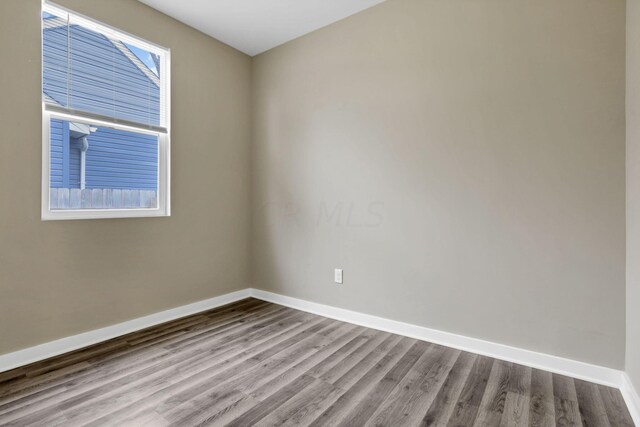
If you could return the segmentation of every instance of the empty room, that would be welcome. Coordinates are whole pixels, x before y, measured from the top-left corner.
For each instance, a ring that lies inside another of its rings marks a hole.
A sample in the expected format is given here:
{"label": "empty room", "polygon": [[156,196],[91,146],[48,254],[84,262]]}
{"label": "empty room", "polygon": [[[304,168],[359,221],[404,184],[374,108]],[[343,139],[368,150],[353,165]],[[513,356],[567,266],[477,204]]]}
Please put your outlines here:
{"label": "empty room", "polygon": [[441,426],[464,427],[640,426],[640,0],[0,0],[0,359],[0,426]]}

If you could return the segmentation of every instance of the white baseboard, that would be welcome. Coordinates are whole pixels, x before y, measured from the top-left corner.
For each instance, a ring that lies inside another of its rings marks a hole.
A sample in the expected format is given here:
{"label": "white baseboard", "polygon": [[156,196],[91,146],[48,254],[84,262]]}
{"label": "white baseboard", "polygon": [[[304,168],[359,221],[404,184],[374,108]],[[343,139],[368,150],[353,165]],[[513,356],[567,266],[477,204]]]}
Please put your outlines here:
{"label": "white baseboard", "polygon": [[576,378],[620,389],[636,425],[640,426],[640,399],[627,374],[622,371],[559,357],[428,328],[290,297],[262,290],[249,288],[213,298],[135,319],[126,322],[68,337],[0,356],[0,372],[6,371],[69,352],[150,327],[251,297],[346,322],[434,343]]}
{"label": "white baseboard", "polygon": [[520,348],[436,330],[358,312],[330,306],[257,289],[251,289],[251,297],[341,321],[434,343],[518,364],[620,389],[635,424],[640,427],[640,399],[631,381],[625,372],[613,369]]}
{"label": "white baseboard", "polygon": [[335,319],[379,330],[430,342],[462,350],[528,366],[604,385],[615,387],[620,387],[622,379],[622,371],[523,349],[423,327],[348,310],[281,295],[253,288],[251,292],[252,297],[304,311]]}
{"label": "white baseboard", "polygon": [[623,373],[622,383],[620,389],[634,422],[638,426],[640,426],[640,396],[634,386],[629,377],[627,373]]}
{"label": "white baseboard", "polygon": [[622,371],[546,354],[441,331],[344,309],[307,301],[257,289],[251,289],[251,297],[334,319],[442,345],[511,362],[600,384],[620,389],[631,414],[635,424],[640,427],[640,399],[626,373]]}
{"label": "white baseboard", "polygon": [[250,297],[251,289],[244,289],[238,291],[153,314],[110,326],[53,341],[0,356],[0,372],[2,372],[43,360],[108,340],[173,320],[208,310]]}

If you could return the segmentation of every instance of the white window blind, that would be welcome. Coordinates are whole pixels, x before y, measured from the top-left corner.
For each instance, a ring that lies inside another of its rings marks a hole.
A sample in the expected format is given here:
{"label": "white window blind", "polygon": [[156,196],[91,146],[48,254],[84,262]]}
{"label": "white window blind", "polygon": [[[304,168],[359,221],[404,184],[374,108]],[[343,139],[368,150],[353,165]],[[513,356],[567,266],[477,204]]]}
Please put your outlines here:
{"label": "white window blind", "polygon": [[[46,110],[67,113],[135,127],[165,132],[168,126],[167,107],[168,81],[167,50],[70,12],[51,4],[45,4],[43,22],[43,100]],[[131,68],[131,62],[137,66]]]}

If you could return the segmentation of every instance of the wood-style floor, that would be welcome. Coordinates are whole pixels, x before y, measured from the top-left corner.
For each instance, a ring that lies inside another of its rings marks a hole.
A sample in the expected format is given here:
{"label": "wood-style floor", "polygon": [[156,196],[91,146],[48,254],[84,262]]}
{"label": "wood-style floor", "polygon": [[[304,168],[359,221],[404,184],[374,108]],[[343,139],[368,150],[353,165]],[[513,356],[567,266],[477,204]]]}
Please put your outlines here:
{"label": "wood-style floor", "polygon": [[0,374],[0,425],[75,426],[80,425],[151,426],[231,425],[236,426],[310,425],[373,426],[421,425],[428,426],[633,426],[632,421],[618,390],[433,344],[337,321],[252,299],[172,322],[43,362]]}

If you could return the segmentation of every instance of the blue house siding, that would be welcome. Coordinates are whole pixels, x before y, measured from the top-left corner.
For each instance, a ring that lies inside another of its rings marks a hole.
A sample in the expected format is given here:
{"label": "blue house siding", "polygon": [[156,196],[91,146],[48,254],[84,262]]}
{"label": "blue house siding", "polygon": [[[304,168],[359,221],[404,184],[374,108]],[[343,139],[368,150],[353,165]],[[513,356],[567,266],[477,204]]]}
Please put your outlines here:
{"label": "blue house siding", "polygon": [[67,31],[66,27],[57,27],[55,28],[47,29],[43,31],[43,92],[53,99],[60,105],[67,106]]}
{"label": "blue house siding", "polygon": [[[123,52],[126,46],[99,33],[74,25],[68,28],[62,20],[55,18],[46,18],[43,33],[43,91],[49,102],[79,110],[110,116],[146,124],[160,125],[160,87],[150,77]],[[158,137],[102,127],[86,136],[90,148],[86,151],[85,189],[111,189],[158,190]],[[50,188],[81,189],[81,141],[69,135],[69,123],[61,120],[51,120],[51,155]]]}
{"label": "blue house siding", "polygon": [[63,188],[63,122],[59,120],[52,120],[50,127],[50,186],[53,188]]}
{"label": "blue house siding", "polygon": [[102,128],[88,137],[89,147],[86,158],[86,188],[157,189],[158,159],[158,144],[157,137],[143,134],[138,134],[107,128]]}
{"label": "blue house siding", "polygon": [[[106,128],[101,128],[87,137],[89,145],[86,156],[85,176],[87,189],[120,189],[157,190],[158,158],[158,141],[156,136],[141,134]],[[68,136],[68,122],[52,119],[51,128],[51,188],[80,188],[81,174],[81,143]],[[65,155],[65,149],[69,160],[68,175],[68,184],[64,185],[64,172],[63,163]],[[70,143],[64,144],[65,136]],[[66,126],[67,132],[63,132]]]}

